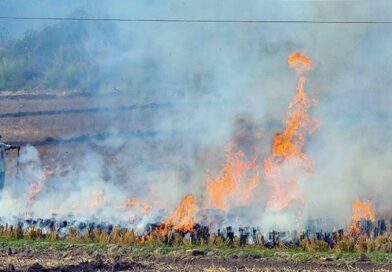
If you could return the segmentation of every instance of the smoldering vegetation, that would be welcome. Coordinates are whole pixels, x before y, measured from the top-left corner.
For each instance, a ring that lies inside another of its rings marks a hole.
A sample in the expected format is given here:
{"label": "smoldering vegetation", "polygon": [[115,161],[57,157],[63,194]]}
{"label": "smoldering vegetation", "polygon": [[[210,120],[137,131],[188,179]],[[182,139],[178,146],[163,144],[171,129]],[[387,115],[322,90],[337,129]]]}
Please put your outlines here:
{"label": "smoldering vegetation", "polygon": [[[204,210],[215,210],[217,206],[207,203],[206,183],[220,176],[228,159],[225,149],[232,144],[244,153],[240,158],[250,165],[254,161],[260,171],[260,183],[252,189],[251,199],[245,203],[234,194],[227,198],[227,210],[212,213],[230,213],[228,217],[236,226],[259,225],[267,231],[274,229],[283,230],[303,227],[309,218],[330,218],[334,222],[329,228],[351,225],[352,205],[357,199],[371,200],[378,218],[391,218],[391,194],[390,147],[392,94],[389,90],[392,67],[387,57],[391,54],[391,29],[384,25],[320,25],[180,24],[81,22],[60,22],[41,27],[20,37],[3,39],[0,48],[0,91],[10,93],[21,88],[32,95],[44,90],[53,94],[71,89],[91,96],[91,108],[99,108],[105,101],[101,93],[126,95],[135,99],[135,103],[170,103],[170,108],[132,111],[102,111],[95,122],[106,125],[106,130],[114,134],[133,129],[122,125],[128,122],[139,131],[155,131],[152,135],[140,134],[130,137],[110,137],[85,144],[76,143],[58,144],[57,151],[63,159],[48,164],[33,146],[24,146],[20,155],[20,169],[9,174],[6,189],[0,194],[1,216],[11,219],[15,216],[28,217],[74,216],[81,219],[94,219],[136,227],[167,219],[186,195],[191,193],[201,197],[199,205]],[[264,160],[271,152],[274,136],[284,129],[287,110],[290,101],[295,95],[297,76],[287,65],[287,58],[294,51],[301,51],[312,57],[316,67],[308,74],[307,93],[318,102],[310,113],[321,122],[320,129],[309,138],[302,151],[314,160],[312,171],[300,172],[290,164],[285,165],[285,171],[296,177],[301,198],[279,211],[268,209],[268,201],[273,192],[263,176]],[[105,12],[99,5],[92,9],[84,7],[69,15],[74,17],[125,16],[142,10],[141,15],[155,15],[154,8],[162,8],[166,16],[194,16],[258,18],[258,11],[280,11],[279,6],[256,4],[238,9],[231,5],[206,11],[203,2],[179,8],[176,4],[122,4],[116,2]],[[351,18],[370,19],[368,3],[324,5],[318,2],[294,7],[292,11],[282,10],[282,14],[294,19],[299,14],[314,18],[348,18],[340,12],[344,6]],[[387,16],[388,8],[374,11],[380,18]],[[256,175],[253,168],[247,179]],[[71,133],[63,138],[79,136]],[[16,118],[12,114],[3,118]]]}

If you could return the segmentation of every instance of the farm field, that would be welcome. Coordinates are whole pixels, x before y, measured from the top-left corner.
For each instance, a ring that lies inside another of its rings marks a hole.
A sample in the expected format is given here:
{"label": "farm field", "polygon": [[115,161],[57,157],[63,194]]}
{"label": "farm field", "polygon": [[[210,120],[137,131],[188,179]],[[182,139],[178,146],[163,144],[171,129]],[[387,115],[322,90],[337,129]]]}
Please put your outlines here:
{"label": "farm field", "polygon": [[308,252],[298,249],[270,249],[254,247],[237,248],[201,246],[197,247],[182,246],[174,247],[148,245],[142,246],[130,246],[100,243],[74,243],[54,241],[40,241],[0,239],[0,270],[5,271],[11,271],[10,266],[13,271],[156,271],[273,271],[384,271],[390,271],[392,267],[390,254],[380,253],[370,253],[365,255],[358,253],[321,252]]}
{"label": "farm field", "polygon": [[0,272],[157,271],[223,272],[392,271],[392,93],[390,89],[392,82],[392,1],[305,1],[301,0],[255,1],[164,1],[70,0],[42,1],[0,0]]}

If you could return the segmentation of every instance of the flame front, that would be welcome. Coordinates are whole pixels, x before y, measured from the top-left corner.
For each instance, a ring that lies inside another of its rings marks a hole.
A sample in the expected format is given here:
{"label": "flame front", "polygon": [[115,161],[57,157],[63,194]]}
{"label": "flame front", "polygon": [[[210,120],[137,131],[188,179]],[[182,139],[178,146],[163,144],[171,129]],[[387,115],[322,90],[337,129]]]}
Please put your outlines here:
{"label": "flame front", "polygon": [[291,54],[288,61],[289,67],[295,69],[299,74],[297,89],[297,94],[290,103],[284,130],[276,134],[273,140],[272,151],[270,155],[265,158],[264,163],[265,175],[268,182],[272,185],[273,193],[268,203],[269,207],[278,210],[285,208],[292,202],[301,198],[298,187],[298,182],[295,175],[287,176],[281,173],[282,166],[286,161],[290,161],[296,164],[301,168],[307,170],[312,169],[312,161],[303,151],[307,136],[317,130],[318,126],[317,121],[311,118],[309,114],[309,109],[316,104],[314,100],[310,99],[306,93],[304,87],[306,81],[305,72],[312,69],[314,65],[311,58],[299,52]]}

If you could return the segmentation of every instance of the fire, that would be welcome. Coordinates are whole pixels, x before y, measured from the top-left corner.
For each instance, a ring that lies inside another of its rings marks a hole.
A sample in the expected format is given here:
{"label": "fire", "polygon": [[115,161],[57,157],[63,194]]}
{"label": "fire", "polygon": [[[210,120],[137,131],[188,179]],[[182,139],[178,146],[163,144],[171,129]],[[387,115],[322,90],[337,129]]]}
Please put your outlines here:
{"label": "fire", "polygon": [[353,205],[352,225],[351,225],[349,229],[349,233],[353,235],[358,235],[362,232],[360,224],[361,221],[364,220],[376,221],[376,216],[374,211],[373,210],[371,201],[367,200],[366,201],[356,200]]}
{"label": "fire", "polygon": [[50,169],[46,169],[42,175],[41,177],[34,181],[30,189],[29,194],[28,203],[30,207],[34,202],[38,194],[43,190],[44,186],[44,182],[54,174],[54,171]]}
{"label": "fire", "polygon": [[[295,52],[289,56],[288,65],[297,72],[298,77],[297,92],[289,105],[284,129],[273,137],[271,153],[263,159],[264,177],[272,189],[272,194],[267,204],[271,209],[280,210],[285,208],[294,202],[299,203],[302,197],[298,182],[298,174],[293,174],[285,169],[286,161],[295,166],[295,173],[302,172],[296,170],[307,170],[312,169],[312,160],[303,150],[307,141],[307,137],[318,129],[318,122],[310,116],[309,111],[317,103],[305,92],[305,84],[307,80],[305,73],[314,67],[313,59],[299,52]],[[238,134],[228,146],[225,151],[226,162],[216,178],[208,177],[206,184],[206,199],[201,208],[213,208],[228,211],[234,207],[249,203],[252,199],[255,189],[260,183],[262,175],[257,150],[253,152],[249,148],[241,146],[241,141],[248,136],[246,131],[239,130]],[[185,197],[175,210],[167,219],[162,231],[166,231],[172,228],[183,231],[193,231],[196,218],[196,214],[199,210],[198,202],[205,197],[198,197],[190,194]],[[146,214],[151,212],[151,207],[136,198],[131,198],[124,204],[124,209],[142,209]],[[94,194],[94,207],[96,208],[104,203],[103,192],[99,191]],[[250,160],[250,156],[255,157]]]}
{"label": "fire", "polygon": [[[241,150],[233,152],[230,145],[226,152],[226,162],[217,179],[209,178],[207,184],[208,201],[211,207],[221,209],[227,211],[231,208],[228,202],[229,199],[232,195],[243,192],[241,196],[236,196],[241,200],[249,200],[253,193],[253,189],[260,183],[260,176],[257,170],[257,164],[256,159],[250,162],[245,162],[245,153]],[[249,178],[249,171],[256,171],[256,173],[253,177]]]}
{"label": "fire", "polygon": [[256,173],[251,179],[250,179],[248,184],[246,184],[244,189],[243,191],[243,195],[246,202],[247,200],[247,202],[252,198],[254,189],[259,185],[260,181],[261,178],[258,169]]}
{"label": "fire", "polygon": [[197,199],[194,195],[186,195],[180,204],[176,209],[169,217],[166,222],[166,225],[173,227],[176,229],[186,231],[192,231],[195,223],[195,215],[198,210]]}
{"label": "fire", "polygon": [[288,63],[289,67],[295,69],[297,72],[302,73],[305,71],[310,70],[313,68],[314,64],[313,65],[313,60],[309,57],[305,55],[300,52],[294,52],[289,56]]}
{"label": "fire", "polygon": [[140,208],[143,212],[145,214],[150,214],[152,209],[153,208],[149,205],[140,201],[138,198],[134,197],[129,199],[128,199],[123,208],[121,208],[121,210],[132,209]]}
{"label": "fire", "polygon": [[372,206],[372,202],[368,200],[364,201],[362,201],[358,200],[354,202],[353,207],[353,213],[352,220],[355,222],[357,222],[361,220],[369,220],[374,221],[376,220],[376,216],[374,211],[373,210]]}
{"label": "fire", "polygon": [[277,210],[287,207],[292,200],[297,200],[299,191],[296,177],[292,176],[282,177],[281,169],[283,163],[289,160],[298,164],[301,168],[312,169],[312,160],[303,152],[303,148],[306,143],[307,136],[317,130],[318,126],[317,121],[311,118],[308,111],[312,107],[316,104],[314,100],[310,99],[306,93],[304,87],[306,79],[304,72],[312,69],[314,65],[311,58],[299,52],[292,53],[288,60],[289,67],[293,68],[300,74],[297,86],[297,94],[290,103],[285,125],[285,129],[281,132],[276,134],[273,140],[272,151],[270,155],[265,158],[264,163],[265,175],[270,184],[272,184],[273,194],[268,204],[271,207]]}

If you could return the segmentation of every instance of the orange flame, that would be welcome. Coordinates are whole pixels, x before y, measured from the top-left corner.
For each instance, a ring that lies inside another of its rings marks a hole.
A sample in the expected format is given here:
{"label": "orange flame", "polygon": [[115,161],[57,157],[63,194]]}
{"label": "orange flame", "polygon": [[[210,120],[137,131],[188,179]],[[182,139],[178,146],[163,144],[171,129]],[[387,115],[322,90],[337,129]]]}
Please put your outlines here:
{"label": "orange flame", "polygon": [[44,186],[44,182],[54,174],[54,171],[50,169],[46,169],[42,175],[41,177],[34,181],[30,189],[29,194],[28,202],[29,206],[33,205],[33,204],[35,201],[38,194],[43,190]]}
{"label": "orange flame", "polygon": [[373,210],[372,206],[372,202],[368,200],[364,201],[362,201],[358,200],[354,202],[353,207],[353,214],[352,219],[353,221],[368,220],[374,221],[376,220],[376,216],[374,211]]}
{"label": "orange flame", "polygon": [[153,208],[149,205],[145,203],[142,203],[138,198],[134,197],[129,199],[128,199],[126,203],[125,202],[125,207],[124,207],[120,210],[123,210],[133,208],[140,208],[144,213],[145,214],[150,214],[152,209]]}
{"label": "orange flame", "polygon": [[[291,102],[289,108],[285,129],[274,137],[271,154],[264,159],[264,166],[265,176],[273,188],[273,194],[267,205],[279,210],[286,207],[294,200],[298,200],[300,192],[296,177],[289,177],[282,179],[281,174],[282,164],[289,159],[293,159],[306,169],[311,169],[312,165],[312,161],[302,150],[306,142],[306,137],[310,134],[317,130],[318,126],[317,122],[309,116],[308,110],[315,105],[315,101],[309,98],[304,89],[306,78],[303,74],[304,72],[312,69],[314,65],[312,59],[302,53],[296,52],[291,54],[288,61],[290,67],[296,70],[300,75],[298,81],[297,94]],[[227,211],[235,205],[241,205],[249,202],[253,195],[253,192],[260,182],[261,177],[257,162],[257,157],[251,161],[247,160],[245,154],[234,141],[230,144],[226,150],[226,162],[219,174],[217,178],[208,177],[207,184],[207,199],[206,206]],[[166,222],[167,226],[182,230],[192,230],[195,222],[195,215],[199,208],[197,204],[197,198],[192,195],[187,195],[173,213],[169,217]],[[162,231],[168,231],[167,227]]]}
{"label": "orange flame", "polygon": [[260,181],[261,178],[258,169],[256,173],[249,181],[249,183],[245,185],[245,187],[243,191],[243,195],[246,202],[250,201],[251,197],[252,199],[254,189],[259,185]]}
{"label": "orange flame", "polygon": [[[284,180],[280,177],[281,165],[289,159],[294,159],[300,163],[301,167],[308,169],[312,169],[312,161],[302,150],[306,142],[306,136],[317,130],[318,126],[317,122],[311,118],[308,112],[309,108],[315,105],[315,101],[309,98],[304,89],[304,85],[306,81],[306,77],[300,76],[298,80],[297,90],[297,94],[290,103],[285,129],[281,132],[276,134],[273,141],[272,153],[264,159],[264,164],[265,174],[268,181],[272,184],[273,190],[273,194],[268,204],[272,208],[279,210],[288,206],[290,202],[298,197],[298,185],[295,177],[288,177]],[[292,53],[288,60],[289,66],[301,74],[305,71],[312,69],[314,65],[311,58],[299,52]]]}
{"label": "orange flame", "polygon": [[176,209],[169,217],[166,222],[166,225],[169,226],[174,227],[174,229],[185,231],[192,231],[195,223],[195,215],[198,210],[197,199],[194,195],[186,195],[180,204]]}
{"label": "orange flame", "polygon": [[357,235],[361,233],[360,221],[363,220],[367,220],[376,221],[376,216],[374,211],[373,210],[372,206],[372,202],[368,200],[364,201],[358,200],[354,202],[353,207],[352,224],[349,229],[349,233],[353,235]]}
{"label": "orange flame", "polygon": [[305,71],[310,70],[312,69],[314,65],[312,59],[309,57],[305,55],[300,52],[294,52],[289,56],[288,63],[289,67],[296,70],[297,72],[302,73]]}
{"label": "orange flame", "polygon": [[[246,201],[250,199],[253,193],[254,188],[256,188],[260,181],[260,176],[257,170],[257,166],[256,159],[250,162],[244,161],[244,152],[240,150],[235,153],[231,151],[231,146],[228,147],[226,153],[226,162],[217,179],[209,178],[207,182],[208,201],[211,207],[221,209],[227,211],[231,208],[228,202],[229,198],[236,193],[243,193],[239,197],[242,201]],[[248,173],[251,169],[257,173],[247,181]]]}

